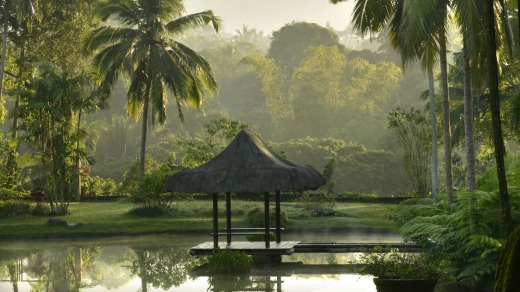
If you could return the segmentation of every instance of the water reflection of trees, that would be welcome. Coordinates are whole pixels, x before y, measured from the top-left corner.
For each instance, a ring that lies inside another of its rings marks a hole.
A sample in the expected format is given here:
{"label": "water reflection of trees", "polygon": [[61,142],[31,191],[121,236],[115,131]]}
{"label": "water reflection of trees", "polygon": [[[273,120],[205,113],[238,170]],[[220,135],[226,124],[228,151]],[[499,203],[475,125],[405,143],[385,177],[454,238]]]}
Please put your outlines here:
{"label": "water reflection of trees", "polygon": [[182,284],[188,279],[190,270],[199,264],[199,260],[190,255],[187,249],[176,247],[146,248],[131,248],[135,251],[135,256],[131,261],[130,269],[133,275],[136,275],[141,278],[141,291],[146,292],[150,284],[155,288],[169,289],[174,286],[177,287]]}
{"label": "water reflection of trees", "polygon": [[50,292],[55,291],[63,292],[72,291],[78,291],[82,287],[90,286],[96,284],[95,279],[90,272],[94,270],[93,266],[100,250],[97,246],[92,248],[61,248],[42,250],[16,250],[2,251],[0,258],[0,265],[7,273],[13,287],[13,291],[18,291],[18,282],[23,281],[28,281],[32,291],[46,291]]}
{"label": "water reflection of trees", "polygon": [[188,272],[201,262],[191,256],[186,248],[172,246],[151,248],[144,247],[134,248],[108,247],[95,247],[83,248],[79,247],[61,248],[6,250],[0,250],[0,280],[11,283],[14,291],[18,291],[18,285],[21,281],[29,283],[32,291],[64,292],[71,291],[78,291],[82,288],[99,286],[111,289],[123,286],[134,276],[140,277],[142,281],[142,291],[147,291],[147,287],[151,285],[155,288],[169,289],[174,286],[179,286],[188,279]]}

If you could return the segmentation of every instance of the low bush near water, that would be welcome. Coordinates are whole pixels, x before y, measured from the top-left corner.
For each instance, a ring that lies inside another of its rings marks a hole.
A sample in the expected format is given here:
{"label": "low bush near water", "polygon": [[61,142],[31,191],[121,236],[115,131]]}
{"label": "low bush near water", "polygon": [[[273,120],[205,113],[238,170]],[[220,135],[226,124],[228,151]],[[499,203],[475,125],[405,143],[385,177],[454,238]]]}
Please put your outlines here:
{"label": "low bush near water", "polygon": [[252,257],[242,252],[237,251],[225,250],[220,250],[212,254],[208,259],[208,267],[212,272],[227,273],[241,273],[249,271],[253,265],[253,261]]}
{"label": "low bush near water", "polygon": [[[247,216],[247,220],[252,226],[257,227],[264,227],[264,222],[265,216],[264,207],[262,206],[256,206],[248,211]],[[288,220],[287,214],[282,210],[281,209],[280,217],[280,221],[281,227],[283,227],[287,224]],[[272,223],[276,222],[276,213],[274,209],[270,209],[269,213],[269,221]]]}
{"label": "low bush near water", "polygon": [[129,211],[129,213],[136,216],[145,217],[157,217],[165,214],[168,213],[166,209],[161,207],[139,207],[133,209]]}
{"label": "low bush near water", "polygon": [[19,216],[45,216],[51,213],[50,207],[46,204],[41,203],[33,204],[29,202],[25,201],[0,201],[0,218],[3,218]]}
{"label": "low bush near water", "polygon": [[381,279],[428,279],[436,280],[440,279],[445,280],[448,278],[448,272],[450,268],[447,261],[433,256],[426,253],[403,253],[396,250],[390,250],[379,246],[375,248],[375,253],[367,253],[361,256],[361,262],[364,266],[360,272],[362,274],[369,274]]}

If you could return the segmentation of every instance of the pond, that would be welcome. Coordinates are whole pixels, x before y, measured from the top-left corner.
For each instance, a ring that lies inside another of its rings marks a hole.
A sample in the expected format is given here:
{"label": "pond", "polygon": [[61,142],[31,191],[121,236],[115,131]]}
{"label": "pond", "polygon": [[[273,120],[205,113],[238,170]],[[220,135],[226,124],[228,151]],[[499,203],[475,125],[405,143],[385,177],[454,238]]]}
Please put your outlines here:
{"label": "pond", "polygon": [[[150,236],[64,240],[53,239],[49,240],[7,241],[0,242],[0,291],[186,291],[376,291],[371,276],[361,276],[355,273],[356,267],[350,264],[355,258],[356,254],[297,254],[282,257],[283,264],[276,268],[266,268],[261,265],[255,267],[249,274],[242,276],[211,276],[196,267],[201,265],[201,260],[189,255],[189,248],[202,242],[210,240],[209,235],[156,235]],[[308,242],[401,242],[399,235],[370,233],[350,233],[346,234],[286,234],[284,240],[299,240]]]}

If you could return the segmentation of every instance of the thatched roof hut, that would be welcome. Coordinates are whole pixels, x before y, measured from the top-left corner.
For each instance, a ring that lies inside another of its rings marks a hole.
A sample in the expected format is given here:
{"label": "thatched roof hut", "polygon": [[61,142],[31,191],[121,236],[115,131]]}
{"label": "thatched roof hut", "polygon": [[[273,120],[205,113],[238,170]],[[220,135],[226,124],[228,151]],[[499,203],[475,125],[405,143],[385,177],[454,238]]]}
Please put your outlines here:
{"label": "thatched roof hut", "polygon": [[[269,249],[271,229],[269,225],[269,197],[271,193],[276,193],[276,242],[280,243],[281,232],[280,219],[280,192],[286,190],[295,190],[300,191],[320,188],[325,182],[324,177],[311,166],[297,165],[283,158],[268,148],[262,140],[249,130],[242,130],[224,150],[210,161],[203,165],[193,169],[184,170],[173,175],[166,183],[165,190],[172,192],[197,193],[208,193],[213,194],[213,248],[218,249],[218,235],[227,235],[227,245],[231,245],[231,235],[236,234],[231,227],[231,193],[264,193],[264,208],[265,215],[264,220],[265,224],[264,229],[265,247]],[[218,230],[218,193],[226,193],[226,228],[224,232]],[[241,234],[245,233],[241,229]]]}
{"label": "thatched roof hut", "polygon": [[302,190],[317,189],[325,183],[323,176],[310,165],[297,165],[283,158],[268,148],[262,140],[252,132],[248,130],[242,130],[224,150],[210,161],[203,165],[196,168],[182,171],[172,176],[166,184],[166,190],[179,192],[192,193],[246,192],[253,193],[273,192],[283,190]]}

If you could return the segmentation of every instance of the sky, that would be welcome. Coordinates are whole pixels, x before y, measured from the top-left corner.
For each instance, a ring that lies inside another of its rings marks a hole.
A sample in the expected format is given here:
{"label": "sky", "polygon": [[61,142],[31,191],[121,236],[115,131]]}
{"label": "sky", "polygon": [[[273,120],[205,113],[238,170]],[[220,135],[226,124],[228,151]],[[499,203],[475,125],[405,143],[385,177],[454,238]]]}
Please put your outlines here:
{"label": "sky", "polygon": [[336,5],[330,4],[328,0],[218,0],[183,0],[188,13],[194,13],[212,9],[215,14],[223,19],[223,31],[234,34],[236,30],[240,30],[245,25],[249,28],[255,28],[264,32],[264,34],[271,34],[273,30],[278,30],[284,25],[293,21],[293,20],[311,22],[324,26],[328,24],[336,30],[344,30],[349,24],[354,1],[350,1],[342,2]]}

